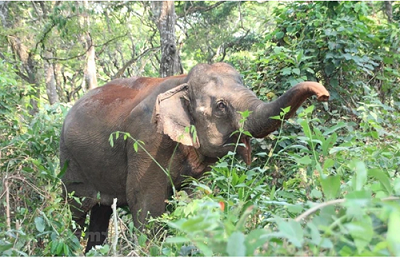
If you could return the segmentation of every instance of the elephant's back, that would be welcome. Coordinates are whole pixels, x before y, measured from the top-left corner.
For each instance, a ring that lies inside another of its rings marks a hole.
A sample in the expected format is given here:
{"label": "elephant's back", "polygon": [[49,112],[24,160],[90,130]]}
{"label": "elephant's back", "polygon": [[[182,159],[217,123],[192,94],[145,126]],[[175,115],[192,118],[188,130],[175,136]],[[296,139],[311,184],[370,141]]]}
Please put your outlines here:
{"label": "elephant's back", "polygon": [[68,141],[76,141],[83,137],[100,137],[98,134],[103,134],[102,137],[106,134],[119,130],[123,131],[125,128],[124,124],[131,111],[140,104],[150,99],[155,99],[153,95],[157,94],[170,88],[174,87],[184,79],[185,75],[163,78],[138,77],[134,77],[126,79],[116,79],[100,87],[91,90],[75,103],[68,113],[64,121],[63,135],[65,144],[69,145]]}
{"label": "elephant's back", "polygon": [[84,116],[86,112],[92,117],[111,118],[126,115],[135,107],[145,100],[149,96],[157,92],[162,92],[176,86],[187,76],[185,75],[162,78],[140,77],[135,77],[123,79],[116,79],[107,83],[103,86],[90,90],[87,94],[77,101],[70,111],[73,115],[84,112],[81,116]]}

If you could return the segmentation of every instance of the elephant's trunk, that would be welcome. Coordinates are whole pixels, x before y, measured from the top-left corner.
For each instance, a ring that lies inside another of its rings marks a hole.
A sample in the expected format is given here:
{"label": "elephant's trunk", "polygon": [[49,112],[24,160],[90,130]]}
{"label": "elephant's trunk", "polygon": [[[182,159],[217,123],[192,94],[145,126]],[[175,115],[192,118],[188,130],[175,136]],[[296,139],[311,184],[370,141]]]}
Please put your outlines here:
{"label": "elephant's trunk", "polygon": [[269,103],[265,103],[261,101],[251,101],[251,106],[247,109],[253,111],[248,118],[245,124],[245,130],[249,131],[254,138],[263,138],[273,131],[277,130],[281,123],[279,120],[270,118],[274,116],[279,116],[283,108],[290,106],[290,111],[285,115],[285,119],[291,117],[305,100],[313,95],[317,96],[318,101],[328,101],[329,97],[329,93],[322,84],[314,82],[302,82],[293,87],[280,97],[274,101]]}

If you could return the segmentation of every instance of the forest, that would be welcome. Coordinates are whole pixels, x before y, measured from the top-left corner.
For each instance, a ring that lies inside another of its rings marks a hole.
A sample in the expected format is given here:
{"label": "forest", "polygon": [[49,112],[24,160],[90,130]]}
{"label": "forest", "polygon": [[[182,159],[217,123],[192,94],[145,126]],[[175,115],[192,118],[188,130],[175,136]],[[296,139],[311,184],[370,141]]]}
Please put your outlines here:
{"label": "forest", "polygon": [[187,179],[186,186],[191,193],[181,190],[167,200],[167,210],[162,216],[151,218],[145,229],[140,231],[134,227],[131,214],[127,208],[114,209],[106,243],[91,250],[86,256],[400,256],[400,145],[400,2],[392,1],[100,1],[0,1],[0,10],[0,256],[83,256],[85,241],[74,236],[75,227],[63,190],[62,177],[65,171],[60,165],[59,151],[61,128],[66,115],[75,102],[89,91],[114,79],[137,76],[160,77],[188,73],[195,64],[225,62],[231,64],[241,75],[246,86],[265,102],[273,101],[299,82],[315,81],[324,85],[331,95],[327,103],[316,102],[315,97],[305,101],[292,118],[283,120],[286,110],[282,110],[279,129],[262,139],[251,138],[253,160],[250,166],[231,152],[217,161],[201,179]]}

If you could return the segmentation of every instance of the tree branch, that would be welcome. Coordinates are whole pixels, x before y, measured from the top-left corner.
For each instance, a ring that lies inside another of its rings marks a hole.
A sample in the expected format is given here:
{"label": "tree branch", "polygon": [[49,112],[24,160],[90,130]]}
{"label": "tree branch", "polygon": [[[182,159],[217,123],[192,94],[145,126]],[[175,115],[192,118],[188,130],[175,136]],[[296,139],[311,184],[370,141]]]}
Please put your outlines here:
{"label": "tree branch", "polygon": [[[93,44],[89,45],[87,49],[83,53],[70,57],[66,58],[50,57],[45,57],[41,55],[39,56],[43,59],[47,61],[51,60],[64,61],[65,61],[81,57],[85,56],[88,51],[89,51],[92,46],[97,47],[103,47],[108,44],[118,39],[126,36],[127,34],[126,32],[126,34],[119,36],[108,41],[102,44],[98,45]],[[102,54],[100,53],[105,49],[102,49],[99,53],[98,51],[98,55]]]}
{"label": "tree branch", "polygon": [[123,65],[123,67],[119,69],[117,73],[113,76],[112,75],[112,79],[120,78],[127,68],[132,64],[148,53],[148,52],[158,50],[159,48],[155,47],[157,48],[151,48],[147,49],[142,53],[138,56],[134,58],[132,58],[127,62]]}
{"label": "tree branch", "polygon": [[222,62],[224,59],[226,55],[227,49],[234,47],[235,45],[239,45],[244,38],[249,34],[250,30],[250,29],[246,31],[245,35],[244,35],[238,39],[232,42],[230,42],[223,47],[223,55],[220,60],[219,62]]}
{"label": "tree branch", "polygon": [[[295,221],[299,222],[319,210],[327,206],[343,203],[347,200],[345,199],[334,199],[336,200],[332,200],[322,203],[321,203],[309,209],[297,217],[296,216]],[[381,201],[387,201],[396,200],[400,200],[400,197],[390,196],[391,197],[382,198]]]}
{"label": "tree branch", "polygon": [[225,1],[220,1],[212,5],[207,7],[195,6],[191,6],[186,10],[185,10],[183,14],[177,14],[177,17],[180,18],[185,17],[187,15],[197,12],[206,12],[215,8],[225,3]]}

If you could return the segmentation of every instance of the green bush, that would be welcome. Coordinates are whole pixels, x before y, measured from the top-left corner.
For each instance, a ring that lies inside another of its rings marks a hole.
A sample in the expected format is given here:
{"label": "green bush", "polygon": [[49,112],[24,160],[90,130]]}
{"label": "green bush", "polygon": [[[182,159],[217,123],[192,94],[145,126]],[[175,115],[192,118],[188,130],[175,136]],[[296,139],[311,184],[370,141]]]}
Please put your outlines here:
{"label": "green bush", "polygon": [[356,106],[361,97],[370,93],[370,89],[374,88],[383,103],[390,104],[398,100],[399,87],[393,87],[394,82],[398,84],[400,55],[398,49],[400,41],[399,34],[399,27],[394,23],[383,22],[378,24],[370,15],[372,7],[365,2],[293,2],[291,3],[281,3],[274,11],[276,26],[272,32],[266,35],[259,49],[257,61],[253,63],[254,68],[246,72],[246,77],[253,82],[252,89],[262,96],[273,98],[276,93],[280,93],[300,81],[309,80],[316,80],[321,82],[331,91],[331,100],[337,100],[349,107]]}
{"label": "green bush", "polygon": [[[395,232],[400,225],[400,207],[399,198],[394,196],[400,194],[400,179],[395,173],[400,160],[397,150],[400,138],[396,135],[385,137],[386,142],[375,133],[375,127],[368,127],[361,135],[352,123],[342,123],[327,128],[318,123],[318,119],[309,117],[313,110],[313,106],[301,112],[295,122],[302,126],[304,134],[294,137],[294,143],[277,153],[273,153],[267,168],[255,167],[247,169],[239,165],[230,166],[230,160],[235,156],[229,155],[216,164],[203,181],[193,183],[195,191],[193,199],[181,193],[172,201],[176,207],[170,215],[165,214],[159,221],[169,225],[170,235],[164,242],[168,245],[159,252],[164,255],[227,256],[261,256],[290,255],[311,256],[317,255],[336,256],[388,256],[399,255],[400,238]],[[278,188],[270,185],[267,175],[282,156],[288,162],[286,171],[295,170],[294,174]],[[374,112],[385,118],[381,113],[384,107],[375,105]],[[365,141],[369,139],[372,146],[366,145],[361,139]],[[374,120],[366,119],[367,123],[374,124]],[[393,161],[387,162],[388,156]],[[367,113],[374,116],[371,110]]]}
{"label": "green bush", "polygon": [[[71,215],[69,209],[62,196],[62,185],[59,177],[60,173],[58,154],[60,132],[63,119],[68,107],[60,104],[51,106],[45,105],[32,118],[21,104],[28,103],[14,80],[5,74],[0,77],[1,118],[3,122],[1,123],[0,164],[2,179],[0,190],[2,194],[0,229],[0,256],[25,256],[36,255],[43,256],[64,255],[69,256],[75,254],[80,248],[80,243],[71,230]],[[2,68],[6,68],[4,62]]]}

